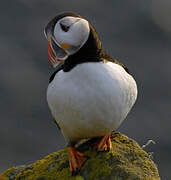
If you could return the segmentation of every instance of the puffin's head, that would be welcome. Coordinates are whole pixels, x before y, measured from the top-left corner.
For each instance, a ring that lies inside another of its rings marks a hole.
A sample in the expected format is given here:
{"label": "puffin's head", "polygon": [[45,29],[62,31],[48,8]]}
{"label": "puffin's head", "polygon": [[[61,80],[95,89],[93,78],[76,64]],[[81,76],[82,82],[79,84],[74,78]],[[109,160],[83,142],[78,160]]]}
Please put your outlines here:
{"label": "puffin's head", "polygon": [[[88,21],[84,19],[79,15],[72,13],[68,12],[70,13],[63,13],[58,15],[49,22],[45,28],[45,35],[48,41],[48,55],[50,63],[54,68],[60,63],[64,61],[69,57],[75,54],[85,45],[88,40],[88,39],[92,39],[92,35],[96,33],[94,29]],[[91,33],[91,38],[90,36]]]}

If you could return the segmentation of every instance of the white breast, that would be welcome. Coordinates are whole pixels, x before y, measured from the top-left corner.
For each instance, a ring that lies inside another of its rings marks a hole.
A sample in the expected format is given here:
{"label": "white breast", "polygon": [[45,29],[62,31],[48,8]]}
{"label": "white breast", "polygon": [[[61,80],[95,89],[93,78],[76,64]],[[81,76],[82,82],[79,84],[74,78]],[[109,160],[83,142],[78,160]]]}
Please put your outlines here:
{"label": "white breast", "polygon": [[96,137],[97,136],[102,136],[107,133],[118,128],[121,123],[125,118],[135,102],[137,95],[137,88],[136,83],[132,77],[119,65],[110,62],[105,64],[103,63],[85,63],[78,65],[69,72],[65,72],[61,71],[57,73],[53,81],[49,84],[47,92],[47,101],[53,116],[61,128],[64,135],[67,141],[74,141],[79,139]]}

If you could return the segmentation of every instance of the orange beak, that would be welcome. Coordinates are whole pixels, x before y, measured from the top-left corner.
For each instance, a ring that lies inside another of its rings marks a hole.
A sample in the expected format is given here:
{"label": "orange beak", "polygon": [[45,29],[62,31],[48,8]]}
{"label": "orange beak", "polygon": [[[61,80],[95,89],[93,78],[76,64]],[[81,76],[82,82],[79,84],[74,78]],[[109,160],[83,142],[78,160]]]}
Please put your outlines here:
{"label": "orange beak", "polygon": [[69,46],[69,45],[64,43],[59,45],[52,36],[49,36],[48,39],[48,55],[49,61],[52,67],[55,68],[58,64],[62,62],[68,57],[68,52],[67,54],[66,50]]}
{"label": "orange beak", "polygon": [[52,67],[53,67],[53,62],[55,59],[55,55],[51,47],[51,43],[49,39],[48,42],[48,55],[49,61]]}
{"label": "orange beak", "polygon": [[51,45],[51,41],[49,38],[48,43],[48,56],[50,64],[53,68],[57,66],[56,65],[60,63],[61,62],[63,61],[59,59],[56,59],[56,55]]}

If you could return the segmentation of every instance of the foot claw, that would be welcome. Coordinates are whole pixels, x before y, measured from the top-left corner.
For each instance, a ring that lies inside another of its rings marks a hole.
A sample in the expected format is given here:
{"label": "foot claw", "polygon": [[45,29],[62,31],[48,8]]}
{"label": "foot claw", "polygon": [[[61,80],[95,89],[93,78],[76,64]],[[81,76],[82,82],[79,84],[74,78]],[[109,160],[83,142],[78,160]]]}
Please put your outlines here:
{"label": "foot claw", "polygon": [[78,175],[78,174],[80,171],[77,167],[75,171],[72,171],[72,176],[74,176]]}

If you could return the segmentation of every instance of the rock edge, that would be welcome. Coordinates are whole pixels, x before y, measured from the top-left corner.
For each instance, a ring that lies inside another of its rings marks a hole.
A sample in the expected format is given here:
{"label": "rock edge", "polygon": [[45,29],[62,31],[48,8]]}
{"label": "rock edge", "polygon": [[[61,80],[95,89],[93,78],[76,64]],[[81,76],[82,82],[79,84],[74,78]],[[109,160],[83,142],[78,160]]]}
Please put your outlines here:
{"label": "rock edge", "polygon": [[158,170],[154,162],[150,158],[148,154],[143,150],[141,148],[135,141],[120,133],[112,133],[111,137],[112,143],[112,148],[110,152],[97,152],[92,148],[95,141],[95,139],[90,140],[82,144],[77,149],[90,157],[89,158],[81,169],[79,174],[76,176],[72,176],[69,167],[67,152],[67,148],[50,154],[44,158],[35,162],[30,165],[18,166],[10,168],[0,175],[0,180],[160,180]]}

